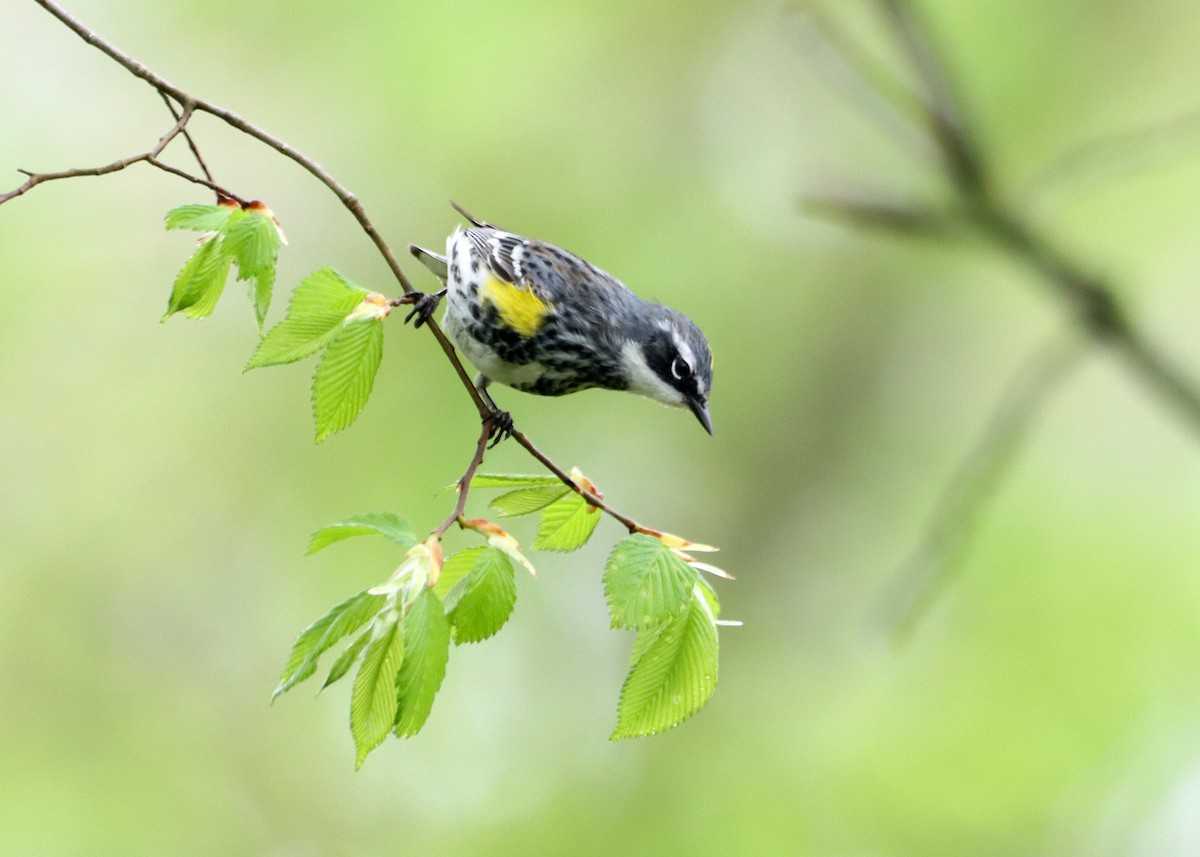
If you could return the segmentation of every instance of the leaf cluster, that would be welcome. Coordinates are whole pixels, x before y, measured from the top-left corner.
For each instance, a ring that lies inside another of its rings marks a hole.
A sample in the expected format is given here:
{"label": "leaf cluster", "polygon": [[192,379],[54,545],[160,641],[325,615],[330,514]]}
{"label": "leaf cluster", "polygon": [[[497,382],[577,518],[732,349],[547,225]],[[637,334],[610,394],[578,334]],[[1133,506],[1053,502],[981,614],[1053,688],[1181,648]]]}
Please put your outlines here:
{"label": "leaf cluster", "polygon": [[284,319],[262,337],[246,369],[293,363],[322,351],[314,373],[311,396],[317,443],[349,426],[360,413],[368,400],[382,356],[384,320],[392,309],[386,299],[354,284],[330,268],[323,268],[306,277],[293,292]]}
{"label": "leaf cluster", "polygon": [[310,545],[310,553],[357,535],[380,535],[407,549],[404,560],[387,582],[344,600],[303,631],[296,640],[272,699],[314,675],[320,657],[343,641],[350,640],[332,664],[321,690],[340,680],[357,666],[351,694],[350,723],[357,751],[356,766],[391,733],[401,738],[415,735],[425,724],[445,675],[451,640],[458,644],[477,642],[495,635],[509,619],[516,603],[515,564],[504,550],[490,545],[468,548],[442,560],[438,537],[419,542],[406,521],[392,513],[375,513],[348,518],[314,533]]}
{"label": "leaf cluster", "polygon": [[[516,541],[494,522],[464,517],[465,494],[450,519],[422,542],[403,518],[391,512],[355,515],[317,531],[309,543],[310,554],[354,536],[379,535],[405,550],[402,562],[385,582],[345,599],[301,632],[294,644],[272,700],[313,676],[324,654],[339,646],[321,690],[354,673],[349,713],[358,766],[387,736],[410,737],[423,728],[446,673],[451,644],[479,643],[497,634],[516,608],[516,569],[535,570]],[[630,670],[622,688],[613,739],[650,735],[671,728],[698,711],[712,695],[717,681],[717,598],[699,571],[725,574],[685,552],[708,549],[669,535],[644,529],[619,516],[634,532],[614,545],[602,576],[612,626],[635,631]],[[305,277],[293,291],[284,318],[261,337],[245,369],[288,364],[319,354],[312,382],[312,407],[318,443],[351,424],[366,405],[381,361],[384,321],[397,303],[361,287],[326,266]],[[167,214],[166,227],[202,232],[198,247],[176,277],[166,314],[202,318],[212,313],[233,265],[249,286],[260,333],[270,301],[282,232],[266,206],[223,201],[215,205],[184,205]],[[534,550],[568,553],[582,548],[594,534],[601,517],[598,489],[580,471],[572,470],[571,483],[552,475],[476,475],[458,490],[499,489],[488,505],[498,518],[537,517]],[[486,543],[442,556],[441,536],[453,520],[483,537]]]}
{"label": "leaf cluster", "polygon": [[175,278],[164,319],[180,312],[193,319],[205,318],[212,313],[225,287],[231,267],[236,267],[238,281],[248,281],[250,299],[261,332],[272,295],[279,249],[284,242],[283,234],[269,209],[257,202],[244,207],[228,199],[214,205],[191,204],[178,207],[169,212],[165,219],[166,228],[191,230],[202,233],[196,250],[184,264]]}

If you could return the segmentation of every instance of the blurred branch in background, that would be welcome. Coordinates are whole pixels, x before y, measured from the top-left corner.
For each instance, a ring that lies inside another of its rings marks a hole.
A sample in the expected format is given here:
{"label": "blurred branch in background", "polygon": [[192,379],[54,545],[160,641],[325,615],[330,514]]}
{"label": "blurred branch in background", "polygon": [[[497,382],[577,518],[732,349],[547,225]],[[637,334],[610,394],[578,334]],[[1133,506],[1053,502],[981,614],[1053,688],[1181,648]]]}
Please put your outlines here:
{"label": "blurred branch in background", "polygon": [[921,542],[896,577],[892,591],[885,595],[879,617],[897,641],[906,640],[931,604],[962,569],[973,530],[1003,475],[1012,462],[1045,401],[1078,364],[1086,352],[1084,341],[1070,331],[1056,334],[1029,357],[1003,393],[983,432],[942,491]]}
{"label": "blurred branch in background", "polygon": [[[870,102],[873,115],[880,103],[890,105],[900,117],[917,121],[939,155],[940,170],[952,190],[953,200],[943,208],[837,196],[807,196],[803,202],[808,212],[857,227],[886,230],[901,235],[949,239],[974,232],[1039,272],[1047,289],[1067,307],[1089,345],[1108,347],[1122,357],[1130,369],[1170,406],[1200,440],[1200,386],[1171,363],[1135,324],[1110,283],[1090,273],[1083,264],[1060,251],[1021,210],[1014,209],[992,184],[986,148],[971,128],[951,74],[915,5],[904,0],[871,0],[916,82],[915,94],[815,2],[801,8],[813,31],[858,79],[849,89],[855,104],[867,103],[856,89],[864,85],[878,96]],[[1034,354],[1000,402],[982,434],[939,500],[925,535],[899,575],[886,601],[886,627],[897,638],[906,636],[953,575],[983,506],[1013,459],[1025,431],[1056,386],[1078,362],[1083,352],[1069,331]],[[1041,175],[1045,182],[1060,182],[1086,165],[1094,173],[1096,163],[1121,157],[1168,133],[1193,129],[1198,115],[1191,114],[1158,127],[1096,141],[1065,157]],[[1034,187],[1022,195],[1026,200],[1038,192]]]}

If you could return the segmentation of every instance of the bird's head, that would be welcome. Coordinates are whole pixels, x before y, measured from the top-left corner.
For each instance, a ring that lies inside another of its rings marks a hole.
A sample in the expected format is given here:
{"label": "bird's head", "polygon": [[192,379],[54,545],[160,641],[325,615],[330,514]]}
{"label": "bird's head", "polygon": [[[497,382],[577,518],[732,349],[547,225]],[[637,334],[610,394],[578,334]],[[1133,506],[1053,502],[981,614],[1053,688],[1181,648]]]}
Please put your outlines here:
{"label": "bird's head", "polygon": [[630,391],[674,407],[689,407],[709,434],[713,433],[708,407],[712,378],[712,355],[706,338],[697,326],[683,314],[662,305],[647,304],[648,317],[644,318],[640,337],[626,341],[621,354]]}

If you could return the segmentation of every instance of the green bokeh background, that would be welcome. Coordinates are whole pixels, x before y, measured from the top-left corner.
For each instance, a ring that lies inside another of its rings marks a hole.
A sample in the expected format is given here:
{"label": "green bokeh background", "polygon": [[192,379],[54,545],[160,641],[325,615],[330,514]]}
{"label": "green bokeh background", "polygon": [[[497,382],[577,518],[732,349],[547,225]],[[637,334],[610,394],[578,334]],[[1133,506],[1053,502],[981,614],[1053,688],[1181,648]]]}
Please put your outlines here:
{"label": "green bokeh background", "polygon": [[[891,648],[874,619],[878,602],[1011,375],[1065,318],[1031,271],[979,244],[909,243],[806,219],[796,205],[803,192],[828,191],[927,199],[944,195],[929,157],[894,144],[838,89],[836,68],[779,2],[349,2],[71,0],[77,16],[176,84],[237,111],[313,156],[355,191],[390,242],[439,244],[455,222],[447,197],[500,224],[571,247],[649,295],[688,311],[709,334],[717,356],[712,440],[687,415],[603,391],[553,401],[498,391],[523,428],[562,464],[581,466],[621,509],[664,529],[718,545],[737,583],[719,585],[726,613],[746,626],[722,631],[721,685],[709,707],[679,730],[650,740],[608,743],[631,637],[608,629],[599,577],[615,524],[578,555],[539,557],[540,579],[521,581],[514,620],[493,642],[456,648],[430,723],[416,740],[385,743],[355,775],[344,684],[315,701],[307,687],[266,705],[294,633],[336,601],[387,576],[398,558],[382,544],[349,544],[303,559],[309,532],[351,512],[395,508],[425,529],[446,514],[448,484],[469,458],[477,418],[430,338],[390,324],[376,393],[357,425],[319,447],[312,443],[307,366],[240,373],[256,335],[238,286],[207,321],[156,323],[191,238],[160,229],[165,210],[206,194],[142,166],[114,176],[46,185],[0,209],[0,854],[18,855],[771,854],[859,857],[990,855],[1193,855],[1200,852],[1200,443],[1195,433],[1107,354],[1092,354],[1049,401],[978,525],[964,569],[905,647]],[[1023,200],[1055,241],[1114,282],[1138,321],[1176,362],[1200,377],[1200,157],[1194,120],[1046,183],[1041,171],[1083,141],[1181,117],[1196,109],[1200,6],[1187,0],[931,0],[925,4],[1007,196]],[[25,0],[6,0],[0,19],[0,168],[56,169],[102,163],[146,148],[170,123],[155,95]],[[203,116],[192,126],[220,182],[271,204],[288,230],[274,320],[288,285],[325,263],[364,285],[392,293],[385,266],[336,200],[293,164]],[[889,45],[862,2],[843,3],[849,26],[886,54]],[[489,470],[530,470],[520,449],[505,443],[488,459]]]}

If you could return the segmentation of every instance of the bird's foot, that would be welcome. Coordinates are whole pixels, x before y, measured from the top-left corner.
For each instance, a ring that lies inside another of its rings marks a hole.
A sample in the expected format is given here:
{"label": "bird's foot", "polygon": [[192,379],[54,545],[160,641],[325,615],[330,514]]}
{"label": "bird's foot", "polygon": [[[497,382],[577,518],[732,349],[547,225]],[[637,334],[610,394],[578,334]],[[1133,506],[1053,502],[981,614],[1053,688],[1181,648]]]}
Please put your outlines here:
{"label": "bird's foot", "polygon": [[484,418],[484,422],[489,425],[489,434],[490,442],[488,449],[493,448],[505,439],[511,436],[514,430],[514,424],[510,414],[497,408]]}
{"label": "bird's foot", "polygon": [[446,293],[445,289],[438,292],[429,294],[418,292],[412,292],[405,296],[405,303],[411,303],[414,307],[404,319],[406,324],[415,318],[414,329],[430,322],[440,302]]}

